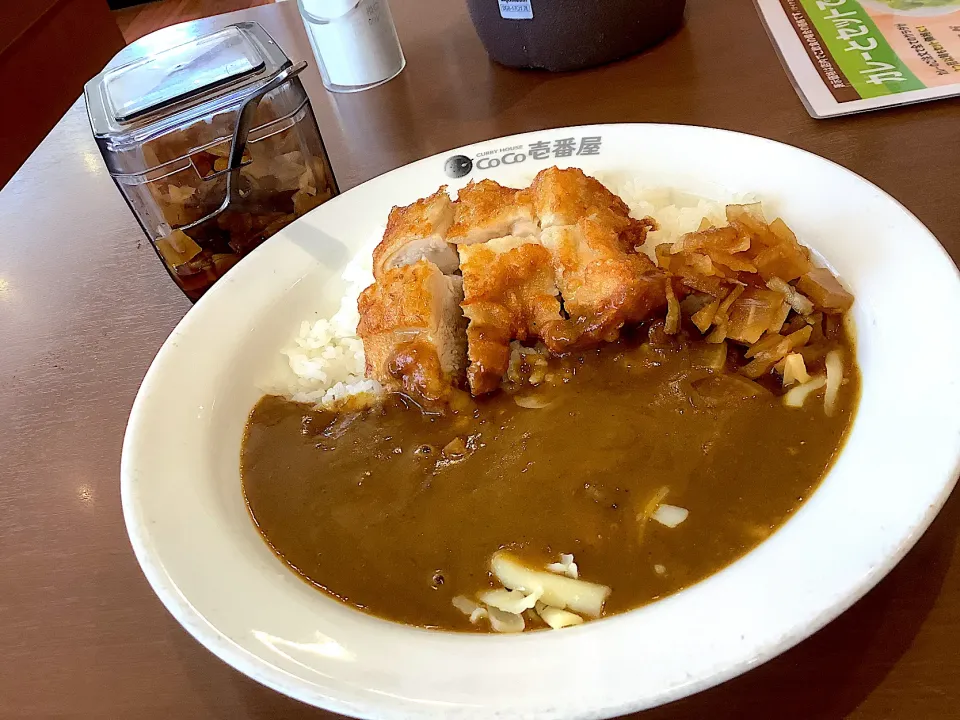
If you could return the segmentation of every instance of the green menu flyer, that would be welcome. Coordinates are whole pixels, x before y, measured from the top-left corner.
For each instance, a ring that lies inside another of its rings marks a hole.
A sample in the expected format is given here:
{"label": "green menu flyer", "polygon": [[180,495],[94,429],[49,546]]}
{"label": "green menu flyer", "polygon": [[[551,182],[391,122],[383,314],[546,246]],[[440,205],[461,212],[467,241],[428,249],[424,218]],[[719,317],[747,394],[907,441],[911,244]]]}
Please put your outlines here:
{"label": "green menu flyer", "polygon": [[768,31],[784,64],[807,109],[814,117],[821,118],[946,97],[960,94],[960,0],[755,0]]}

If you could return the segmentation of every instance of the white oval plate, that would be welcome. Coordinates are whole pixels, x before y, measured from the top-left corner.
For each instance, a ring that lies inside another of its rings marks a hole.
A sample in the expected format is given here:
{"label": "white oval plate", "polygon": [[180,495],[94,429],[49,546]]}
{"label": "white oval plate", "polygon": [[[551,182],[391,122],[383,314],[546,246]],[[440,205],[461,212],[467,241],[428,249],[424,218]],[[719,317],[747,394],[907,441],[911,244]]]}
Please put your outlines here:
{"label": "white oval plate", "polygon": [[[188,313],[161,349],[143,382],[133,408],[123,446],[121,486],[125,519],[135,553],[153,589],[182,626],[220,658],[265,685],[316,706],[363,718],[475,718],[502,715],[529,718],[599,718],[650,707],[705,689],[764,662],[816,631],[862,596],[909,550],[937,513],[956,481],[960,451],[960,340],[955,319],[960,303],[957,269],[927,229],[889,195],[843,168],[801,150],[755,137],[706,128],[660,125],[607,125],[543,131],[480,143],[416,162],[352,189],[284,229],[234,268]],[[304,583],[272,554],[253,527],[241,496],[238,462],[244,420],[302,318],[332,314],[344,287],[339,275],[350,257],[380,231],[390,207],[485,175],[506,184],[526,184],[538,170],[553,163],[578,166],[610,183],[636,176],[647,186],[669,186],[722,200],[731,193],[756,193],[840,274],[854,292],[864,395],[849,440],[822,486],[782,529],[734,565],[685,591],[635,611],[573,629],[512,636],[473,636],[424,631],[381,621],[344,606]],[[600,138],[599,153],[534,159],[529,146],[580,148],[584,138]],[[444,173],[454,155],[471,159],[472,172],[454,181]]]}

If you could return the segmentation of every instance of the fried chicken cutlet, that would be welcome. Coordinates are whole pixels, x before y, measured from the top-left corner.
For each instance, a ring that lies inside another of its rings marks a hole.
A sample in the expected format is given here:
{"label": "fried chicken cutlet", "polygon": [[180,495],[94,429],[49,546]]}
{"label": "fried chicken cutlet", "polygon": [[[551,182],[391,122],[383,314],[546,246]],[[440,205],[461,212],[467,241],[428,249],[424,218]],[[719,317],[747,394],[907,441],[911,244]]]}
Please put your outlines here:
{"label": "fried chicken cutlet", "polygon": [[[541,341],[554,353],[616,340],[624,326],[641,322],[666,305],[666,275],[638,250],[655,224],[650,218],[632,219],[626,204],[595,179],[574,168],[563,170],[553,167],[540,172],[527,190],[509,188],[487,179],[467,184],[452,203],[444,187],[432,196],[391,212],[385,237],[374,253],[375,285],[365,291],[360,302],[360,332],[367,355],[368,374],[390,387],[397,387],[435,399],[465,377],[473,396],[496,390],[509,364],[510,343]],[[466,346],[455,350],[449,346],[459,342]]]}
{"label": "fried chicken cutlet", "polygon": [[535,216],[531,193],[527,190],[519,190],[502,186],[488,178],[477,182],[472,181],[459,191],[455,207],[454,221],[446,236],[447,241],[458,245],[471,244],[507,236],[535,236],[539,234],[539,226]]}
{"label": "fried chicken cutlet", "polygon": [[443,401],[451,388],[462,385],[466,363],[466,324],[460,304],[463,298],[462,279],[458,276],[444,275],[436,265],[426,260],[420,260],[413,264],[391,268],[361,294],[358,303],[360,318],[357,333],[363,341],[367,376],[377,380],[388,389],[401,390],[429,401]]}
{"label": "fried chicken cutlet", "polygon": [[535,238],[507,236],[476,244],[459,246],[464,288],[463,312],[469,322],[467,333],[468,382],[473,396],[496,390],[508,366],[511,340],[525,341],[552,335],[563,322],[550,254]]}
{"label": "fried chicken cutlet", "polygon": [[457,270],[458,259],[455,247],[447,242],[446,236],[454,219],[454,206],[446,190],[446,186],[441,186],[436,193],[404,207],[395,207],[391,210],[382,240],[373,252],[373,274],[378,280],[390,269],[415,263],[422,259],[426,259],[438,267],[443,274],[451,274]]}

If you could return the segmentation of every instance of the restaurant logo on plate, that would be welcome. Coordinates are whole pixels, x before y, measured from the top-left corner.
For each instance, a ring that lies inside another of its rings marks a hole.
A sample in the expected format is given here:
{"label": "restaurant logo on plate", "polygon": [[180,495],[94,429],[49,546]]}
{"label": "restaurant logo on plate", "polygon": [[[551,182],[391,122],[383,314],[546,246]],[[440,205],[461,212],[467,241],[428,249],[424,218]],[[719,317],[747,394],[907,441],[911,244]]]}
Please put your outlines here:
{"label": "restaurant logo on plate", "polygon": [[583,136],[577,137],[559,138],[553,141],[537,141],[524,145],[511,146],[477,153],[474,158],[461,154],[447,158],[444,165],[444,171],[447,176],[454,179],[465,177],[475,168],[482,170],[492,169],[504,165],[511,165],[524,162],[529,159],[544,160],[601,154],[602,136]]}
{"label": "restaurant logo on plate", "polygon": [[473,167],[473,161],[468,157],[464,155],[456,155],[447,159],[444,166],[445,173],[450,177],[456,179],[469,174]]}

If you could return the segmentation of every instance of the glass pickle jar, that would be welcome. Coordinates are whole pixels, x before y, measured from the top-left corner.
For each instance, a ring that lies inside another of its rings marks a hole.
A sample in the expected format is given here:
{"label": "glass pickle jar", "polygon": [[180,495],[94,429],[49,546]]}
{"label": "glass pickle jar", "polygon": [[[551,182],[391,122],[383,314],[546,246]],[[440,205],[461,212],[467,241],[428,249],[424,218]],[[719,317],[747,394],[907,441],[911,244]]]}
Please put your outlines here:
{"label": "glass pickle jar", "polygon": [[102,73],[85,85],[85,97],[92,130],[110,173],[172,277],[193,302],[247,253],[288,223],[339,193],[311,106],[298,75],[306,64],[294,65],[272,39],[257,23],[242,23]]}

